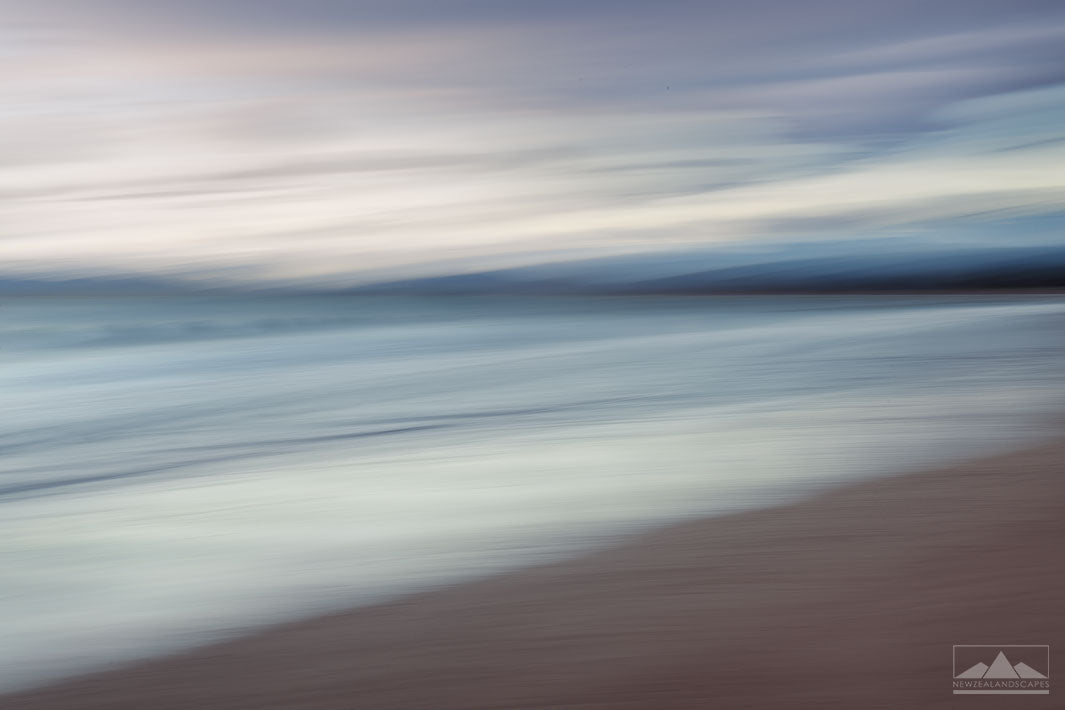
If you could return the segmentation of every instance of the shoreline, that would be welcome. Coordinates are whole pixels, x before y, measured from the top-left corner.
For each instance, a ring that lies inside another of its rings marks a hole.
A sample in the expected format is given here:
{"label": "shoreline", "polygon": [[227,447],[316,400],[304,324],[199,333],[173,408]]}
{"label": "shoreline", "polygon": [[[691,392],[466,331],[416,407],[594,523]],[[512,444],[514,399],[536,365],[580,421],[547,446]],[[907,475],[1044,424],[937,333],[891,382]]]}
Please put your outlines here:
{"label": "shoreline", "polygon": [[[824,707],[947,708],[975,702],[982,707],[1017,707],[1016,697],[968,699],[951,695],[951,649],[954,644],[1050,644],[1052,658],[1065,644],[1065,436],[1055,441],[1015,452],[918,473],[889,476],[833,488],[795,503],[672,525],[572,559],[415,594],[384,603],[279,626],[246,637],[0,697],[4,708],[34,710],[157,708],[251,709],[430,708],[434,710],[492,708],[769,708]],[[1026,707],[1046,708],[1064,688],[1022,699]]]}

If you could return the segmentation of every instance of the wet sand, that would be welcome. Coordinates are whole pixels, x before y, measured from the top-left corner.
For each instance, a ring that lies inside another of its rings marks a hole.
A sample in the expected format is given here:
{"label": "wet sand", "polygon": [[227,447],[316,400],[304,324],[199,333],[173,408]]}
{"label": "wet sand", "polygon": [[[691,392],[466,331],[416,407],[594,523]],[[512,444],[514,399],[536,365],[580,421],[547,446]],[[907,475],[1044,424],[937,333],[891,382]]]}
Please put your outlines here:
{"label": "wet sand", "polygon": [[1029,450],[928,472],[892,477],[841,488],[792,505],[686,523],[634,538],[587,556],[280,627],[253,636],[0,699],[8,710],[187,710],[272,709],[475,710],[483,708],[621,709],[726,708],[1062,708],[1065,682],[1046,696],[953,696],[951,690],[952,644],[1051,644],[1051,671],[1065,649],[1065,440]]}

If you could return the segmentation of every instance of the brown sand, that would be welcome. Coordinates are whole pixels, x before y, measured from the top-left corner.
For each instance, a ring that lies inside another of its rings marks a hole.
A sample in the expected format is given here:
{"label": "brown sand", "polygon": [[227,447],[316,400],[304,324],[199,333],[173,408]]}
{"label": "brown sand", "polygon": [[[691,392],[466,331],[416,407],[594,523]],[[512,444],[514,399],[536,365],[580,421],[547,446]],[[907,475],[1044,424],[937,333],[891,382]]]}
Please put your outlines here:
{"label": "brown sand", "polygon": [[244,639],[0,699],[9,710],[160,710],[271,709],[474,710],[482,708],[626,709],[721,708],[1065,708],[1065,680],[1047,696],[952,696],[951,689],[952,644],[1051,644],[1051,671],[1065,649],[1065,442],[927,473],[894,477],[846,487],[797,504],[679,525],[588,556],[282,627]]}

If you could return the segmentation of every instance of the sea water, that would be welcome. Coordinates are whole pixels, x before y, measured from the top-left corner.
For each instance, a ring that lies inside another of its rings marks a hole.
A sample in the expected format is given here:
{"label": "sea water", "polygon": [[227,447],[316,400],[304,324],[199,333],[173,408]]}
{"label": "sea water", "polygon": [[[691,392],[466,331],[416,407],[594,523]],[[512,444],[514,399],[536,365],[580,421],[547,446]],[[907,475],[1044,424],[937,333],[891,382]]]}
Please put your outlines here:
{"label": "sea water", "polygon": [[201,295],[164,298],[17,298],[0,303],[0,643],[0,688],[8,689],[200,644],[277,622],[575,553],[619,533],[683,518],[772,504],[830,484],[982,454],[1028,442],[1054,430],[1046,415],[1061,409],[1065,298],[938,297],[531,298],[215,297]]}

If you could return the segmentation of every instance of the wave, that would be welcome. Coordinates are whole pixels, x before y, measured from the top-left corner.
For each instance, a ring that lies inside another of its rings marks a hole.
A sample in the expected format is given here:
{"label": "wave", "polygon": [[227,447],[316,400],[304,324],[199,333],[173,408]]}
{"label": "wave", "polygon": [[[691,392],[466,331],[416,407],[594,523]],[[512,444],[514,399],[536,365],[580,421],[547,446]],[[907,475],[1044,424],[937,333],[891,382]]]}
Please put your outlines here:
{"label": "wave", "polygon": [[4,329],[3,335],[9,349],[53,349],[126,347],[144,345],[282,336],[299,333],[347,328],[365,322],[364,318],[349,315],[328,317],[269,317],[243,321],[213,321],[204,319],[135,323],[95,324],[91,326],[63,325],[56,327],[39,326]]}

